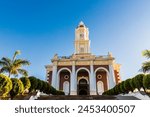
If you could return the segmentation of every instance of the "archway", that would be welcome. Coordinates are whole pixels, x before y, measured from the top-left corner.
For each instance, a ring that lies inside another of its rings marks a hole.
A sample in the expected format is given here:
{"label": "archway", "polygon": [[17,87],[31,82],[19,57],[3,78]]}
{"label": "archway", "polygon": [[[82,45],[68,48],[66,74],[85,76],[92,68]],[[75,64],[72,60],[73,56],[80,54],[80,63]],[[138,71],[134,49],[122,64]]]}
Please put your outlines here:
{"label": "archway", "polygon": [[81,95],[88,95],[89,92],[88,89],[89,86],[86,79],[83,78],[79,80],[79,84],[78,85],[79,89],[78,94]]}
{"label": "archway", "polygon": [[79,91],[79,95],[88,95],[88,94],[87,90],[83,89]]}
{"label": "archway", "polygon": [[58,71],[57,76],[57,89],[59,90],[63,90],[67,96],[68,94],[69,96],[70,90],[70,84],[71,74],[71,70],[67,68],[62,68]]}
{"label": "archway", "polygon": [[89,70],[85,68],[81,68],[77,70],[76,74],[78,83],[77,86],[77,94],[80,95],[89,95],[90,91],[89,90]]}
{"label": "archway", "polygon": [[104,91],[109,89],[109,82],[108,77],[109,79],[109,73],[107,69],[103,67],[100,67],[95,70],[95,75],[97,87],[97,92],[100,96]]}

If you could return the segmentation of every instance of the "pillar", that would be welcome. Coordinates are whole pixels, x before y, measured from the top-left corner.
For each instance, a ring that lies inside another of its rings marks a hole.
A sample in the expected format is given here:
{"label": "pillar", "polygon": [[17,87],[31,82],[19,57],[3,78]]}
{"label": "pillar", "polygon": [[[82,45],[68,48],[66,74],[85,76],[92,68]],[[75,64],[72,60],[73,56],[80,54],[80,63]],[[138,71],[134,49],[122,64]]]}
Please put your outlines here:
{"label": "pillar", "polygon": [[70,95],[77,95],[77,80],[75,70],[75,61],[73,61],[72,66],[71,80],[71,86]]}
{"label": "pillar", "polygon": [[97,94],[96,91],[96,79],[94,74],[93,61],[91,61],[90,68],[90,95],[96,95]]}
{"label": "pillar", "polygon": [[54,63],[53,66],[52,79],[52,86],[57,89],[58,89],[57,84],[57,64]]}
{"label": "pillar", "polygon": [[116,84],[115,81],[114,69],[112,65],[109,65],[109,89],[113,88]]}

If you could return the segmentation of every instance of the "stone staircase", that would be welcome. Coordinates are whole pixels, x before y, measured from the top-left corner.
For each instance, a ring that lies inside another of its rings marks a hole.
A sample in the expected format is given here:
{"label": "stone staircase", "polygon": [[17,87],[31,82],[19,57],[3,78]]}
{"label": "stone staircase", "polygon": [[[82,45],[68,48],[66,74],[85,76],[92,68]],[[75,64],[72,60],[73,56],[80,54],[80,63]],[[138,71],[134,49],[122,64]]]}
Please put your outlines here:
{"label": "stone staircase", "polygon": [[80,96],[71,95],[67,96],[55,96],[57,95],[53,96],[55,95],[46,96],[42,95],[44,96],[41,96],[37,99],[40,100],[116,100],[118,99],[114,96],[110,96],[96,95],[92,95],[86,96],[88,95]]}

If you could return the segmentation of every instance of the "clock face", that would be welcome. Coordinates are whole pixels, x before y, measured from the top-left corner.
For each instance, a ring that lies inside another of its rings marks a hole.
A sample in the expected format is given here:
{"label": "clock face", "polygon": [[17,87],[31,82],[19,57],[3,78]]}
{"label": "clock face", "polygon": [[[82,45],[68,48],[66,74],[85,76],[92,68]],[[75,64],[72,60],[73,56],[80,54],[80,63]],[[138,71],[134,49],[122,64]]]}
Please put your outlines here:
{"label": "clock face", "polygon": [[80,35],[80,38],[84,38],[84,34],[82,32]]}

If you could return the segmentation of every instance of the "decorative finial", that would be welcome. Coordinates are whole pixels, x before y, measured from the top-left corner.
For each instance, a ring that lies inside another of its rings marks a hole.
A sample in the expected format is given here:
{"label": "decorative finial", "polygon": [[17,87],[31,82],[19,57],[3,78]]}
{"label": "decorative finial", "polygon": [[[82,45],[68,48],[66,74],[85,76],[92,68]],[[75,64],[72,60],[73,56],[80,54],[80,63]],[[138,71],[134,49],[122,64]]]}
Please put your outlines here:
{"label": "decorative finial", "polygon": [[58,59],[58,54],[55,54],[53,58],[54,59]]}
{"label": "decorative finial", "polygon": [[80,21],[79,25],[84,25],[83,21]]}
{"label": "decorative finial", "polygon": [[113,56],[111,52],[108,52],[108,56],[111,57]]}

